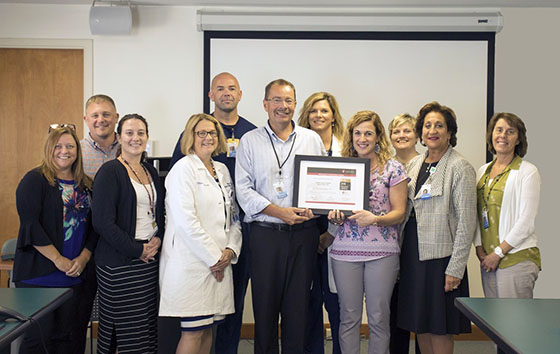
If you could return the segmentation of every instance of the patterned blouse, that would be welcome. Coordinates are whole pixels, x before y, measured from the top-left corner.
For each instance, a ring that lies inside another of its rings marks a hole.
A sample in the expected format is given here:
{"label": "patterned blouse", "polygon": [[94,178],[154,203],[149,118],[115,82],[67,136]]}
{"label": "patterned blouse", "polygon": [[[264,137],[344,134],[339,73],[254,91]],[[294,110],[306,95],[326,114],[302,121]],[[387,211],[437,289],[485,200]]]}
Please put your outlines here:
{"label": "patterned blouse", "polygon": [[[398,225],[390,226],[373,226],[359,227],[355,221],[346,219],[344,223],[337,231],[330,254],[333,259],[343,261],[354,262],[369,261],[400,253],[398,238]],[[405,169],[402,164],[395,160],[389,159],[385,165],[381,174],[378,169],[370,173],[369,207],[369,211],[376,215],[384,215],[392,211],[390,202],[389,193],[390,188],[408,179]]]}
{"label": "patterned blouse", "polygon": [[[63,241],[61,255],[71,260],[75,258],[81,253],[82,247],[82,242],[85,236],[90,205],[88,192],[79,190],[75,185],[74,181],[58,179],[58,185],[63,203]],[[68,276],[60,270],[56,270],[55,272],[47,275],[23,281],[24,283],[48,287],[69,287],[78,284],[82,281],[80,277],[73,278]]]}

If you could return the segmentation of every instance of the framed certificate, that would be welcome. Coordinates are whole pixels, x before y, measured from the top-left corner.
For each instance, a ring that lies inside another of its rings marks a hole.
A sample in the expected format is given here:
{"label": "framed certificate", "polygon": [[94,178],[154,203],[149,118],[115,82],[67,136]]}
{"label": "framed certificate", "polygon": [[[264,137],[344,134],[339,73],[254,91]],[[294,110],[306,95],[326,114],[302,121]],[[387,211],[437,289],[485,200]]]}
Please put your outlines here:
{"label": "framed certificate", "polygon": [[336,209],[343,211],[348,216],[352,210],[368,209],[370,165],[370,160],[362,158],[297,155],[295,157],[293,203],[294,207],[312,209],[313,213],[325,215],[331,210]]}

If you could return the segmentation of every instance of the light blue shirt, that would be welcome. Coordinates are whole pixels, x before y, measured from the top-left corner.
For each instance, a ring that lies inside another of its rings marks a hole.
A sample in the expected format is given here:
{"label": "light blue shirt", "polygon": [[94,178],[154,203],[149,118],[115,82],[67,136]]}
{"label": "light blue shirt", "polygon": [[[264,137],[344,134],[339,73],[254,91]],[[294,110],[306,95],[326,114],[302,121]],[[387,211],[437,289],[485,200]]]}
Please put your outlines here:
{"label": "light blue shirt", "polygon": [[[294,174],[294,155],[320,155],[327,156],[321,139],[318,134],[311,130],[297,126],[292,122],[293,130],[286,141],[279,138],[272,130],[268,124],[246,133],[241,139],[237,148],[235,181],[237,198],[241,208],[246,212],[244,222],[261,221],[279,223],[285,223],[280,219],[266,215],[261,211],[271,204],[281,207],[292,207]],[[283,189],[288,195],[283,198],[279,198],[274,185],[281,180],[283,184]],[[281,176],[278,161],[283,165]],[[275,156],[274,148],[279,159]]]}

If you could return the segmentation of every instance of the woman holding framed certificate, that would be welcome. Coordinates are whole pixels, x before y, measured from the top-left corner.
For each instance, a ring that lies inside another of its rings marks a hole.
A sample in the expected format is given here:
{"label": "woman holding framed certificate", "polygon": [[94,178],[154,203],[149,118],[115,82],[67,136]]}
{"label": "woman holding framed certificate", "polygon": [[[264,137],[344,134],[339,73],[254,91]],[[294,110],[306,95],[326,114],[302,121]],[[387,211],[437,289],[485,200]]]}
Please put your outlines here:
{"label": "woman holding framed certificate", "polygon": [[334,275],[340,303],[341,321],[339,337],[342,353],[360,353],[360,325],[362,317],[363,298],[365,292],[369,334],[368,353],[388,353],[390,334],[389,324],[391,296],[399,268],[399,257],[398,226],[403,220],[405,214],[408,177],[402,164],[391,158],[390,144],[386,136],[384,127],[379,116],[373,111],[360,111],[351,118],[346,128],[342,148],[342,156],[368,158],[371,166],[368,210],[356,210],[347,218],[338,210],[332,210],[329,214],[329,220],[339,226],[336,232],[331,253]]}

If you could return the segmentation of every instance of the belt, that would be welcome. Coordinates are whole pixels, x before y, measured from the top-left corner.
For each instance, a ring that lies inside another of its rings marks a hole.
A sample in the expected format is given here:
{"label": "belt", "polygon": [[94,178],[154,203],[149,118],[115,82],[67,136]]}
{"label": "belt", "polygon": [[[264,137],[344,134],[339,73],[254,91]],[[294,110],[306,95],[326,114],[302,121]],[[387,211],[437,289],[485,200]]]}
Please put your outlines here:
{"label": "belt", "polygon": [[299,224],[292,225],[281,223],[262,222],[258,221],[253,222],[253,224],[257,225],[264,228],[267,228],[282,232],[287,232],[300,230],[311,227],[316,226],[316,220],[312,219]]}

